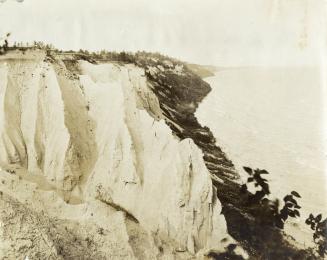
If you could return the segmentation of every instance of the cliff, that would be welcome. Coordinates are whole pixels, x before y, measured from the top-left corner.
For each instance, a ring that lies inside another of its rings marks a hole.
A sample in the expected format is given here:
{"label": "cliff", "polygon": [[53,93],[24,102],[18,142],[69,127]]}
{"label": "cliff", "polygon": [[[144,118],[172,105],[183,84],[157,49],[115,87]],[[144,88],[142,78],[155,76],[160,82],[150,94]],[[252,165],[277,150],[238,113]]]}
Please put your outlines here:
{"label": "cliff", "polygon": [[[216,189],[212,184],[212,178],[217,182],[222,182],[218,175],[231,179],[237,176],[231,163],[217,146],[211,132],[199,125],[194,115],[197,105],[210,90],[210,86],[185,67],[170,60],[162,61],[140,57],[134,62],[97,59],[74,53],[51,53],[41,50],[12,50],[0,56],[0,155],[1,169],[0,254],[2,259],[25,258],[80,259],[184,259],[209,257],[212,252],[223,253],[236,242],[229,235]],[[238,246],[235,252],[246,257],[246,253]],[[198,87],[189,88],[190,84]]]}
{"label": "cliff", "polygon": [[212,88],[200,76],[209,75],[212,68],[189,64],[161,55],[142,52],[134,53],[114,53],[62,52],[54,49],[25,47],[21,48],[10,47],[0,58],[0,240],[0,259],[31,258],[36,259],[247,259],[311,259],[316,259],[311,252],[295,248],[282,230],[264,224],[242,197],[239,176],[232,163],[221,149],[210,129],[200,124],[194,114],[199,104]]}

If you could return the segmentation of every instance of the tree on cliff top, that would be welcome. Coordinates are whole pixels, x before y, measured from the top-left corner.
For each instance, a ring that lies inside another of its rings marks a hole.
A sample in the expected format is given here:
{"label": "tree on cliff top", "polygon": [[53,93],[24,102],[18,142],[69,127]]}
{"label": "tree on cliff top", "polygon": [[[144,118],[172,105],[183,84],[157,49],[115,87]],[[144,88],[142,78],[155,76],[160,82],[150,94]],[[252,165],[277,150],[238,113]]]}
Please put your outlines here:
{"label": "tree on cliff top", "polygon": [[5,36],[0,38],[3,43],[1,44],[0,45],[0,54],[4,54],[7,51],[8,47],[8,38],[9,38],[11,34],[9,33],[8,32]]}

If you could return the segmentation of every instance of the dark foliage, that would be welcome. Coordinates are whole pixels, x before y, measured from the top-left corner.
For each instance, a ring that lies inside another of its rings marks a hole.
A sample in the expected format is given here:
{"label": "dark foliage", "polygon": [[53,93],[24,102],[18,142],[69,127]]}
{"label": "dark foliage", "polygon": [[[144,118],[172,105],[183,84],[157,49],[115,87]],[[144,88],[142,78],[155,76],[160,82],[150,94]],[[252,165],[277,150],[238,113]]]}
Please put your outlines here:
{"label": "dark foliage", "polygon": [[323,221],[322,218],[322,214],[318,214],[315,218],[313,214],[310,214],[308,218],[306,219],[305,223],[310,226],[310,228],[314,231],[313,234],[313,239],[315,243],[317,246],[317,251],[321,257],[323,257],[327,255],[327,219],[326,217]]}
{"label": "dark foliage", "polygon": [[241,185],[241,194],[247,194],[246,198],[246,202],[251,208],[255,216],[257,221],[261,224],[273,226],[283,229],[285,221],[290,217],[295,218],[300,216],[299,208],[301,208],[298,204],[295,198],[302,198],[296,191],[293,191],[289,194],[284,197],[284,204],[281,210],[279,211],[279,200],[269,200],[270,191],[269,186],[267,179],[263,178],[261,175],[269,174],[268,171],[259,169],[253,169],[249,167],[243,167],[244,171],[248,173],[250,177],[247,179],[247,183],[254,183],[255,187],[260,188],[253,194],[251,193],[247,193],[248,189],[246,184]]}
{"label": "dark foliage", "polygon": [[3,37],[4,42],[1,46],[0,44],[0,54],[3,54],[7,52],[9,46],[8,45],[8,38],[9,38],[11,34],[9,33],[8,33],[4,36],[6,37]]}
{"label": "dark foliage", "polygon": [[237,254],[234,250],[236,249],[237,245],[235,244],[229,244],[226,249],[226,252],[222,253],[217,253],[212,251],[207,254],[207,257],[209,257],[216,260],[243,260],[243,258],[242,256]]}

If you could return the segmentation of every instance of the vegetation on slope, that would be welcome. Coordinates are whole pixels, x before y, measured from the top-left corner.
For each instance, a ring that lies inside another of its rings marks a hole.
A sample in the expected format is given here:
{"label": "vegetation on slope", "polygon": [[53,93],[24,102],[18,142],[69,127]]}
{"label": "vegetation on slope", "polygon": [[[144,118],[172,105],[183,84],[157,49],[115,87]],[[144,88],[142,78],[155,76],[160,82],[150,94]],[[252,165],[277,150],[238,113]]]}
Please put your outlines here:
{"label": "vegetation on slope", "polygon": [[[231,162],[220,148],[216,145],[216,141],[212,133],[209,128],[201,126],[195,117],[194,113],[198,105],[207,94],[210,87],[182,63],[177,61],[151,54],[144,54],[140,57],[136,56],[130,60],[137,65],[144,68],[148,79],[151,83],[154,91],[159,99],[162,110],[167,119],[167,123],[175,134],[181,139],[188,138],[192,138],[197,145],[201,148],[204,154],[204,160],[210,172],[215,176],[223,180],[223,183],[213,177],[213,181],[217,189],[217,194],[223,206],[223,214],[225,215],[228,226],[229,232],[236,239],[251,253],[253,258],[260,259],[316,259],[311,250],[298,250],[291,245],[285,238],[281,230],[286,219],[290,216],[297,215],[297,209],[291,207],[298,207],[298,204],[292,202],[293,198],[291,193],[287,198],[284,206],[280,212],[277,204],[268,202],[262,194],[266,195],[270,192],[265,182],[261,182],[260,178],[256,178],[256,181],[261,184],[262,190],[256,195],[252,195],[247,191],[242,194],[248,199],[240,199],[242,187],[234,181],[238,176]],[[272,208],[274,212],[273,217],[268,217],[271,211],[262,211],[247,202],[250,197],[253,202],[259,201],[267,204],[263,209]],[[173,66],[184,66],[181,73],[172,72],[170,68],[165,67],[167,60],[172,62]],[[152,67],[157,67],[162,66],[165,70],[159,70],[154,73]],[[153,58],[159,58],[154,61]],[[291,206],[290,210],[287,206]]]}

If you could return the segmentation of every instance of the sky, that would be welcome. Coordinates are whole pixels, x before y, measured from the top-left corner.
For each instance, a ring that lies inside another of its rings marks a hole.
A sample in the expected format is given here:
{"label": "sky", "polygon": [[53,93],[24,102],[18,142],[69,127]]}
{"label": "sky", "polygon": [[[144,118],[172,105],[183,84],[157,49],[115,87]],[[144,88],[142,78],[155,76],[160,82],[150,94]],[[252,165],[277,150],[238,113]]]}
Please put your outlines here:
{"label": "sky", "polygon": [[326,46],[326,21],[324,17],[326,9],[326,1],[321,0],[164,0],[34,0],[0,0],[0,35],[11,32],[11,41],[31,42],[35,40],[54,44],[58,48],[66,50],[73,49],[132,51],[142,50],[160,52],[189,62],[222,66],[320,66],[323,62]]}

